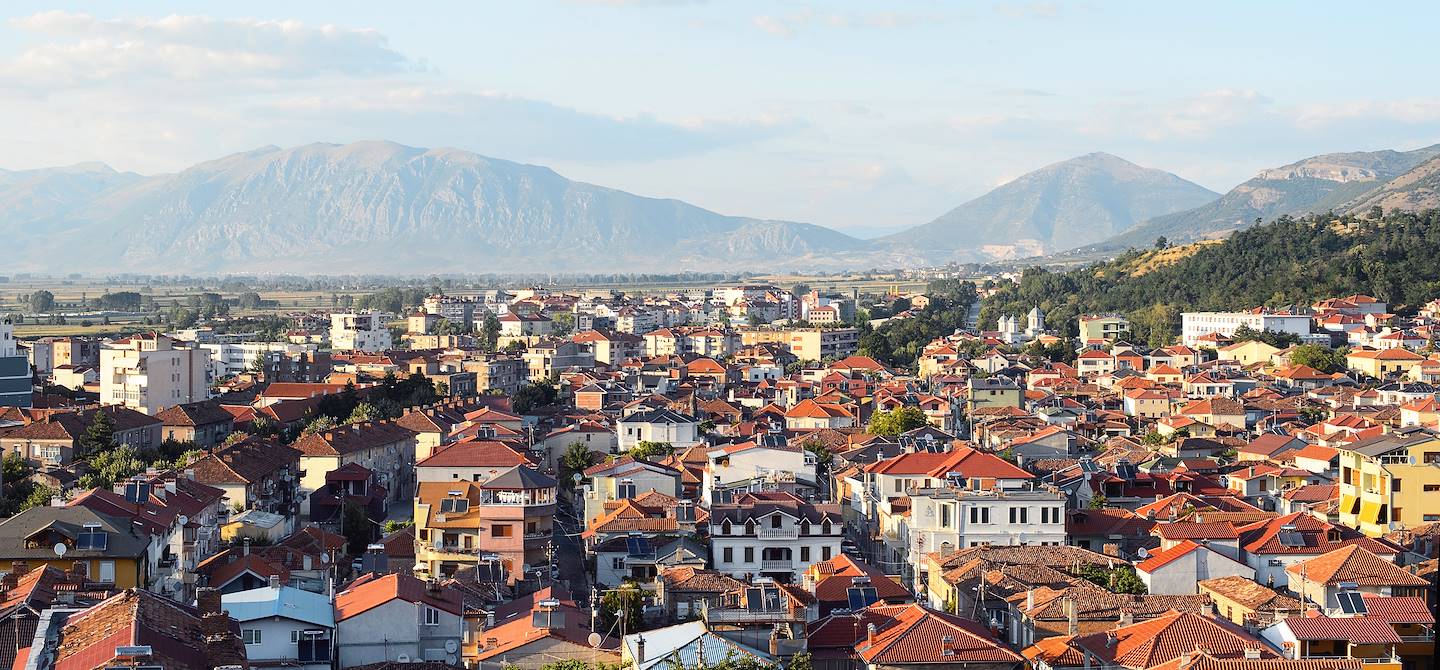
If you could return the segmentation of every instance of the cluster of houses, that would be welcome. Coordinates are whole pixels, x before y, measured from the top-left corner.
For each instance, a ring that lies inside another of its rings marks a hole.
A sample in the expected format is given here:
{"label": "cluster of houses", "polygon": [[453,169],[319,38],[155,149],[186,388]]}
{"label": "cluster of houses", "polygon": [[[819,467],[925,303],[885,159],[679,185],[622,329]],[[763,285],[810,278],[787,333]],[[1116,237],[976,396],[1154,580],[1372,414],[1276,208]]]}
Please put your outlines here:
{"label": "cluster of houses", "polygon": [[[1396,670],[1431,667],[1440,525],[1440,408],[1428,346],[1435,309],[1402,319],[1365,295],[1320,302],[1306,309],[1186,315],[1180,344],[1155,348],[1132,345],[1123,315],[1084,315],[1077,349],[1055,361],[1033,353],[1065,342],[1037,310],[992,332],[959,331],[926,344],[913,371],[858,354],[852,301],[744,286],[662,298],[586,297],[536,291],[429,297],[413,314],[335,313],[323,338],[299,328],[276,350],[202,330],[93,342],[71,337],[23,343],[34,373],[55,382],[93,362],[96,378],[0,411],[0,449],[52,493],[0,522],[0,666],[39,670],[115,667],[412,669],[589,666],[693,668],[730,663],[851,670],[876,668]],[[422,378],[437,392],[432,400],[380,416],[322,419],[334,406],[379,401],[392,381]],[[1243,338],[1244,328],[1347,349],[1344,369],[1317,370],[1289,359],[1301,350]],[[184,445],[184,459],[136,465],[117,477],[94,466],[119,445],[162,451]],[[474,345],[487,314],[499,320],[502,353]],[[394,318],[405,319],[405,340],[395,341]]]}

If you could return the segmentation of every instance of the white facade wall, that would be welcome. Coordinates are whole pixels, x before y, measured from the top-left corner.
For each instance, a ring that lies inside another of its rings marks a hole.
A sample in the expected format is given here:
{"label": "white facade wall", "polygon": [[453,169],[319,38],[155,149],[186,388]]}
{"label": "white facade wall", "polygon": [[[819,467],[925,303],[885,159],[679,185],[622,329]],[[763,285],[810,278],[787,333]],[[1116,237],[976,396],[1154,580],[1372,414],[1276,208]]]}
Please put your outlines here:
{"label": "white facade wall", "polygon": [[1137,570],[1137,574],[1146,585],[1149,593],[1159,595],[1193,595],[1199,593],[1197,581],[1233,576],[1251,577],[1255,574],[1252,568],[1213,551],[1202,548],[1192,551],[1158,568],[1152,573]]}
{"label": "white facade wall", "polygon": [[712,526],[711,545],[711,559],[715,569],[737,578],[765,573],[788,572],[792,574],[792,581],[798,583],[803,572],[811,565],[839,555],[843,532],[843,523],[832,523],[830,535],[824,535],[822,524],[811,524],[809,536],[800,534],[798,525],[792,517],[784,516],[779,529],[772,528],[767,518],[757,521],[756,535],[744,536],[745,524],[731,524],[731,535],[725,535],[722,526]]}
{"label": "white facade wall", "polygon": [[1191,312],[1182,314],[1182,343],[1188,346],[1197,346],[1202,336],[1213,333],[1230,336],[1243,325],[1258,331],[1268,330],[1278,332],[1294,334],[1303,338],[1311,333],[1311,317],[1307,315],[1255,314],[1246,312]]}
{"label": "white facade wall", "polygon": [[389,315],[376,312],[362,313],[331,313],[330,342],[331,348],[338,351],[382,352],[391,349],[393,345],[392,336],[386,324]]}
{"label": "white facade wall", "polygon": [[[336,623],[339,667],[343,668],[388,661],[398,661],[402,655],[411,661],[434,660],[459,665],[458,647],[462,638],[462,625],[460,616],[439,609],[439,625],[427,626],[424,622],[424,609],[429,606],[397,599]],[[454,661],[449,660],[450,653],[446,649],[448,641],[453,641],[457,650]]]}
{"label": "white facade wall", "polygon": [[167,407],[205,400],[209,397],[210,381],[209,353],[205,350],[174,347],[172,340],[163,336],[153,340],[135,338],[125,344],[104,345],[100,352],[100,394],[102,404],[122,405],[152,416]]}

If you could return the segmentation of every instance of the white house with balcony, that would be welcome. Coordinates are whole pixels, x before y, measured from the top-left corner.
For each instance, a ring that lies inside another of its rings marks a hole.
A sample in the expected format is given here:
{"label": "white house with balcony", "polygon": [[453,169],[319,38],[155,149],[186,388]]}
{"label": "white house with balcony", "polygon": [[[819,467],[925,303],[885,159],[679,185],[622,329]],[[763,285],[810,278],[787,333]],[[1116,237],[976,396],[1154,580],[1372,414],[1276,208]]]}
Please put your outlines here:
{"label": "white house with balcony", "polygon": [[806,498],[816,489],[816,463],[814,454],[802,449],[779,445],[769,446],[751,441],[720,447],[707,453],[707,464],[703,475],[701,496],[702,504],[721,501],[747,491],[784,491]]}
{"label": "white house with balcony", "polygon": [[664,408],[658,408],[633,413],[617,421],[616,433],[618,450],[626,451],[645,441],[671,444],[677,449],[682,449],[699,443],[699,420],[692,416]]}
{"label": "white house with balcony", "polygon": [[202,349],[177,346],[176,341],[166,335],[152,334],[138,335],[104,344],[100,352],[100,398],[102,404],[122,405],[153,416],[165,408],[207,399],[213,379],[208,352]]}
{"label": "white house with balcony", "polygon": [[810,565],[838,556],[843,538],[843,523],[839,504],[810,504],[789,493],[742,493],[733,503],[719,503],[711,506],[710,527],[711,559],[715,569],[737,578],[769,577],[785,582],[797,582]]}
{"label": "white house with balcony", "polygon": [[986,545],[1060,546],[1066,544],[1065,495],[1057,491],[1043,490],[977,490],[955,487],[914,489],[910,490],[908,516],[891,511],[892,500],[880,504],[884,528],[883,536],[887,560],[907,564],[908,578],[918,575],[926,554],[936,552],[948,553],[962,548]]}

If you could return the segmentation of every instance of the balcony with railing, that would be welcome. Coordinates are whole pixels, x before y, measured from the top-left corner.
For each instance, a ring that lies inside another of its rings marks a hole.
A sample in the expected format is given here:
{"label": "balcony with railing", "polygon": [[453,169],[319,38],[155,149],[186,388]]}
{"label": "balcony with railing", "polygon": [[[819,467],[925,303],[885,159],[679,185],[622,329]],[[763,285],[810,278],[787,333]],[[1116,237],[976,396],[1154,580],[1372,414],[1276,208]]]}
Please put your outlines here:
{"label": "balcony with railing", "polygon": [[793,526],[788,527],[774,528],[758,528],[757,533],[758,537],[764,539],[797,539],[799,535],[798,529]]}
{"label": "balcony with railing", "polygon": [[761,560],[761,571],[790,571],[794,569],[794,561],[788,560]]}

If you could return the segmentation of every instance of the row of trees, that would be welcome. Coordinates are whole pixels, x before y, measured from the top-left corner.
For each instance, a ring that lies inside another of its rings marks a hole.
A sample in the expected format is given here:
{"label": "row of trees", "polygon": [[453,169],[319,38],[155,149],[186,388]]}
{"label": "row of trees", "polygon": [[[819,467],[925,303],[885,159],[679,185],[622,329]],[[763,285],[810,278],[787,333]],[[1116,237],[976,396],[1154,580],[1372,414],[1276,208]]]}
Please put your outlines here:
{"label": "row of trees", "polygon": [[950,334],[964,327],[972,306],[978,298],[976,287],[971,281],[941,280],[927,286],[928,305],[913,317],[890,320],[873,329],[862,321],[859,352],[889,365],[900,367],[913,366],[927,344],[935,338]]}
{"label": "row of trees", "polygon": [[1039,267],[1026,269],[1017,285],[1005,286],[984,301],[980,323],[992,328],[1001,314],[1022,314],[1037,305],[1046,312],[1048,322],[1071,335],[1078,334],[1078,315],[1096,312],[1118,312],[1129,316],[1135,341],[1155,345],[1168,344],[1179,330],[1181,311],[1225,311],[1260,306],[1307,305],[1322,297],[1365,293],[1410,311],[1440,294],[1440,210],[1390,213],[1379,220],[1330,214],[1280,218],[1236,233],[1223,243],[1206,246],[1167,264],[1155,264],[1154,252],[1133,250],[1110,261],[1060,273]]}

